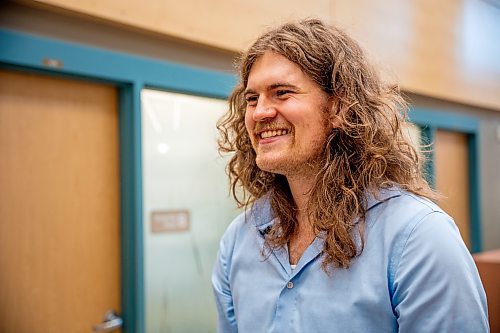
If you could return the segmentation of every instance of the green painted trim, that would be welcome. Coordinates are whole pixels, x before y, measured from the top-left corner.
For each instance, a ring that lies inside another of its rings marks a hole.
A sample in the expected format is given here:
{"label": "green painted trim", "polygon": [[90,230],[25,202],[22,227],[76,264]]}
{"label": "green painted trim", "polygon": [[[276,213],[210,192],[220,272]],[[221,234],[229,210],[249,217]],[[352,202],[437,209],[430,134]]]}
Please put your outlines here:
{"label": "green painted trim", "polygon": [[[227,98],[236,82],[236,78],[232,74],[197,68],[132,55],[84,45],[56,40],[0,28],[0,62],[27,68],[32,68],[114,83],[132,83],[138,81],[143,82],[146,86],[184,93],[220,98]],[[54,67],[46,64],[47,59],[58,61],[61,67]]]}
{"label": "green painted trim", "polygon": [[479,128],[479,122],[476,118],[464,115],[453,113],[448,113],[422,108],[411,108],[409,114],[409,119],[413,122],[421,126],[429,125],[438,128],[448,130],[474,134],[478,132]]}
{"label": "green painted trim", "polygon": [[120,135],[120,152],[121,168],[120,172],[121,182],[121,211],[122,221],[121,225],[122,245],[122,310],[124,319],[124,332],[144,332],[144,283],[142,209],[142,160],[137,156],[141,156],[141,127],[140,104],[140,92],[143,85],[137,84],[128,84],[121,87],[119,91],[120,115],[119,119]]}
{"label": "green painted trim", "polygon": [[470,195],[470,214],[471,228],[470,232],[471,240],[471,252],[475,253],[482,251],[482,239],[481,216],[481,195],[480,186],[481,182],[480,171],[480,155],[479,157],[480,146],[479,133],[477,134],[469,134],[468,146],[469,154],[468,158]]}
{"label": "green painted trim", "polygon": [[434,147],[435,135],[436,127],[429,125],[424,126],[419,126],[421,130],[422,139],[422,143],[424,147],[425,155],[426,160],[424,166],[424,176],[431,187],[435,189],[435,158]]}
{"label": "green painted trim", "polygon": [[[120,161],[121,196],[121,244],[122,258],[121,262],[122,284],[122,309],[124,320],[123,333],[145,333],[143,218],[141,111],[140,94],[144,87],[217,98],[226,98],[236,83],[235,77],[231,74],[186,66],[131,55],[23,33],[0,28],[0,67],[87,80],[110,83],[118,87],[119,95]],[[60,67],[44,64],[45,59],[59,60]]]}
{"label": "green painted trim", "polygon": [[[450,130],[467,134],[468,142],[469,194],[469,199],[470,213],[469,211],[471,252],[475,253],[482,250],[481,215],[480,198],[481,194],[479,141],[480,125],[478,120],[474,117],[453,113],[441,112],[434,110],[419,108],[412,108],[409,113],[409,119],[416,124],[422,129],[422,134],[426,144],[434,143],[435,138],[435,134],[438,129]],[[435,187],[435,169],[434,154],[432,150],[430,158],[424,170],[428,176],[428,180],[432,187]]]}

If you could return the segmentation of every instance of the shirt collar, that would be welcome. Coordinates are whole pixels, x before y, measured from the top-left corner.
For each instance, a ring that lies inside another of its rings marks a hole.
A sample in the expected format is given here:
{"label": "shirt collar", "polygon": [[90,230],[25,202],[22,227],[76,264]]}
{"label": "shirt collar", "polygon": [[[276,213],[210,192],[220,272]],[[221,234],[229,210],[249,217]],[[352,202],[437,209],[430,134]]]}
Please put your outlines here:
{"label": "shirt collar", "polygon": [[[267,194],[255,202],[247,213],[247,217],[251,220],[258,230],[263,236],[268,233],[271,228],[274,224],[276,220],[275,214],[273,213],[270,201],[269,194]],[[365,195],[365,203],[366,211],[368,211],[382,203],[392,198],[400,196],[402,193],[400,189],[396,187],[391,187],[387,188],[381,188],[375,191],[368,191]]]}
{"label": "shirt collar", "polygon": [[370,210],[376,206],[392,198],[402,195],[402,191],[398,188],[393,186],[388,188],[380,188],[377,190],[368,190],[365,196],[365,203],[366,211]]}
{"label": "shirt collar", "polygon": [[276,218],[271,206],[270,201],[270,196],[271,195],[267,194],[256,201],[251,207],[247,213],[247,216],[250,220],[255,225],[259,232],[263,235],[267,234],[275,222]]}

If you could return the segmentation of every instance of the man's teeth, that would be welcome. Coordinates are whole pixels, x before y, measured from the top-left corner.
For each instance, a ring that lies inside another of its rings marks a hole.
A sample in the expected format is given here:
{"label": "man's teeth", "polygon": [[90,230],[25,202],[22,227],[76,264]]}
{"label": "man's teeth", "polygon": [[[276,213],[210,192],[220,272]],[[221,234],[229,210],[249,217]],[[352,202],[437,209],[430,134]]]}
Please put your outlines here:
{"label": "man's teeth", "polygon": [[273,130],[271,131],[265,131],[261,133],[260,134],[261,139],[269,138],[271,137],[284,135],[288,133],[288,131],[286,130]]}

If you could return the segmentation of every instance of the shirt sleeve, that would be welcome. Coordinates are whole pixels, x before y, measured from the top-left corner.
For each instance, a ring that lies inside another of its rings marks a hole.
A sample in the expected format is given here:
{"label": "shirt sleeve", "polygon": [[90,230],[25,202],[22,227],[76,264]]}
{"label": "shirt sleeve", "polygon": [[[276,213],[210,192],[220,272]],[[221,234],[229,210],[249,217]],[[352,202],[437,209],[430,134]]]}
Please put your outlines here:
{"label": "shirt sleeve", "polygon": [[393,286],[394,292],[392,297],[393,307],[399,326],[399,332],[455,332],[472,333],[489,332],[486,299],[485,293],[475,264],[468,250],[462,240],[455,224],[449,216],[439,211],[435,211],[428,214],[415,224],[409,232],[395,272]]}
{"label": "shirt sleeve", "polygon": [[232,253],[232,247],[230,244],[234,242],[233,237],[231,235],[231,224],[221,240],[216,262],[213,270],[212,279],[212,283],[218,315],[217,332],[222,333],[228,333],[237,332],[237,327],[236,322],[232,295],[230,286],[229,275]]}

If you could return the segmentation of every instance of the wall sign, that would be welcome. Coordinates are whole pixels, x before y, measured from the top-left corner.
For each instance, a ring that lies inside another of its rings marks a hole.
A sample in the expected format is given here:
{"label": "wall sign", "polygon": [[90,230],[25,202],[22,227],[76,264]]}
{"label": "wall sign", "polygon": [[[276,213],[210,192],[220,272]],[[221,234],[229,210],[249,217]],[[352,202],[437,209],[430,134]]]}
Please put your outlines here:
{"label": "wall sign", "polygon": [[151,214],[151,231],[154,233],[171,232],[188,231],[190,227],[190,215],[188,210],[173,210],[169,211],[153,211]]}

